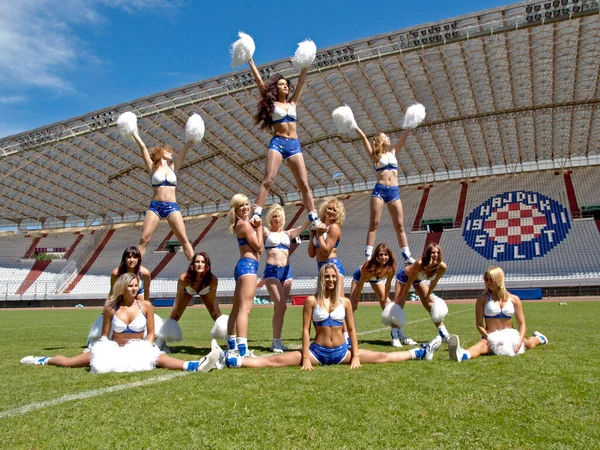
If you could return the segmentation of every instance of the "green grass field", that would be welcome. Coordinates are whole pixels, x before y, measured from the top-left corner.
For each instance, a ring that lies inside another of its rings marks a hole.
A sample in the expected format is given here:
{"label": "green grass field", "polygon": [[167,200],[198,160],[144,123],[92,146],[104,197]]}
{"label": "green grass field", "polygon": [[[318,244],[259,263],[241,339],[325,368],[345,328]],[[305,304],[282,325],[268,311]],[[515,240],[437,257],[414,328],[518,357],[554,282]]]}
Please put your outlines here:
{"label": "green grass field", "polygon": [[[459,364],[449,360],[445,343],[431,362],[411,361],[400,364],[366,365],[355,371],[346,366],[320,367],[309,373],[295,367],[274,369],[234,369],[188,374],[160,369],[145,373],[93,375],[85,369],[69,369],[44,366],[20,366],[19,359],[27,355],[76,355],[82,351],[89,327],[100,311],[96,310],[0,310],[0,427],[0,448],[150,448],[155,449],[188,448],[414,448],[540,448],[600,448],[600,347],[596,341],[600,303],[569,301],[565,307],[556,303],[524,302],[529,335],[536,329],[546,334],[551,342],[515,358],[485,357]],[[209,351],[211,320],[204,309],[188,309],[181,322],[186,341],[172,346],[173,356],[183,359],[197,359]],[[390,352],[389,332],[381,327],[379,306],[360,306],[357,315],[360,347]],[[452,304],[446,322],[449,332],[458,334],[464,344],[471,345],[479,338],[474,325],[474,304]],[[256,308],[251,314],[249,347],[260,353],[269,353],[272,309]],[[407,333],[417,341],[433,339],[436,331],[421,304],[407,304]],[[301,308],[289,308],[284,329],[284,342],[289,346],[300,347]],[[157,311],[164,318],[168,310]]]}

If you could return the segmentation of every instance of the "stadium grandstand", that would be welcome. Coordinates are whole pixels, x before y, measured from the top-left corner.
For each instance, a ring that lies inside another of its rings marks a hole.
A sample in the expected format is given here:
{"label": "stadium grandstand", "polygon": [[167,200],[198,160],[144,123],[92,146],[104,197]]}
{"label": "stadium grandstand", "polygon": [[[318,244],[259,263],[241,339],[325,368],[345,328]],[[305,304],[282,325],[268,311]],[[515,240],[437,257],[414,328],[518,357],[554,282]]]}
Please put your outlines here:
{"label": "stadium grandstand", "polygon": [[[506,270],[509,287],[542,288],[545,295],[600,293],[600,28],[598,0],[549,0],[515,4],[376,36],[319,50],[304,87],[298,131],[315,200],[332,194],[343,199],[347,212],[339,254],[348,274],[362,262],[370,192],[377,178],[357,136],[338,135],[330,115],[335,108],[346,103],[369,138],[379,130],[397,139],[405,109],[416,102],[425,105],[427,120],[409,136],[398,157],[405,225],[413,255],[419,255],[427,242],[440,242],[449,270],[437,287],[442,296],[450,297],[481,290],[481,274],[490,264],[499,264]],[[122,112],[133,111],[148,146],[164,143],[179,148],[188,116],[198,112],[207,124],[203,143],[190,151],[179,173],[178,200],[194,250],[207,251],[220,282],[218,296],[226,300],[234,290],[233,269],[238,257],[235,239],[228,231],[229,198],[240,191],[253,199],[262,181],[269,135],[253,123],[259,91],[249,70],[245,69],[132,101],[0,140],[1,195],[0,200],[0,306],[93,303],[106,297],[111,269],[117,266],[124,247],[138,244],[143,218],[150,199],[147,175],[137,148],[119,136],[115,120]],[[169,251],[172,234],[166,222],[159,225],[143,261],[152,273],[151,298],[173,298],[178,275],[188,267],[184,253]],[[267,202],[284,204],[289,227],[305,216],[291,171],[282,166]],[[294,294],[304,294],[315,290],[316,263],[308,257],[305,242],[293,247]],[[289,60],[278,60],[258,67],[264,79],[277,71],[292,79],[298,76]],[[383,215],[377,238],[397,251],[395,234],[388,214]],[[258,296],[268,295],[259,279]]]}

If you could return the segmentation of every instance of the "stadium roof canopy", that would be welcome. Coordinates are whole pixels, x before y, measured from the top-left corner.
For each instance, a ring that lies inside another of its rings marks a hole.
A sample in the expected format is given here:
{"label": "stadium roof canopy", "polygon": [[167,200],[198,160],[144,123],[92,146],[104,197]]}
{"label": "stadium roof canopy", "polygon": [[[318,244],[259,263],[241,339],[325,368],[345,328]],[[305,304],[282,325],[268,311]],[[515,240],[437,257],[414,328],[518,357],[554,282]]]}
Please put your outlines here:
{"label": "stadium roof canopy", "polygon": [[[401,185],[600,163],[600,116],[599,111],[600,27],[598,0],[551,0],[516,4],[376,36],[319,51],[309,74],[299,113],[299,132],[311,185],[316,195],[369,189],[376,176],[357,136],[339,136],[331,119],[331,111],[344,103],[352,107],[358,124],[371,137],[379,129],[397,138],[405,109],[416,101],[425,105],[428,119],[409,137],[399,156]],[[49,218],[132,216],[145,210],[150,199],[149,179],[136,146],[119,137],[115,120],[121,112],[135,111],[142,137],[149,147],[163,142],[180,149],[187,119],[192,112],[201,114],[208,130],[202,143],[191,150],[179,175],[178,200],[185,216],[221,210],[235,192],[255,195],[263,178],[268,133],[259,130],[253,120],[258,93],[250,72],[246,69],[112,107],[0,140],[0,169],[2,176],[0,207],[2,219],[18,223]],[[292,201],[299,198],[290,170],[282,167],[272,189],[272,201]],[[298,77],[289,60],[280,60],[258,67],[265,78],[278,71],[291,78]]]}

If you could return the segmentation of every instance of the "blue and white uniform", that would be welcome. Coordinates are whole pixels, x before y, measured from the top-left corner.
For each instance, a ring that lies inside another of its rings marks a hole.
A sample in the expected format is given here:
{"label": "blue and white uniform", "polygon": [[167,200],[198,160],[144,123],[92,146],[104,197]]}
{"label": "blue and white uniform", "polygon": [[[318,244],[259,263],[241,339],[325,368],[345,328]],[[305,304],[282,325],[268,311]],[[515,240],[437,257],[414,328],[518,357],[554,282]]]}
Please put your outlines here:
{"label": "blue and white uniform", "polygon": [[113,333],[139,333],[145,331],[146,327],[147,320],[145,315],[138,301],[136,299],[136,304],[140,310],[140,314],[131,322],[129,324],[125,324],[120,318],[118,318],[116,313],[121,306],[122,305],[118,304],[112,319],[112,327]]}
{"label": "blue and white uniform", "polygon": [[[265,239],[264,246],[266,251],[273,249],[279,249],[289,253],[291,241],[288,233],[284,231],[276,232],[270,231]],[[273,278],[278,280],[282,283],[289,279],[293,279],[291,267],[289,264],[285,266],[279,266],[268,264],[266,264],[264,271],[263,278],[264,280]]]}
{"label": "blue and white uniform", "polygon": [[[159,218],[164,219],[174,212],[179,211],[178,206],[176,202],[165,202],[152,200],[148,209],[150,211],[156,214]],[[177,183],[177,176],[171,167],[169,167],[170,171],[166,176],[159,171],[155,171],[152,175],[151,180],[151,184],[153,188],[165,186],[170,187],[176,187]]]}
{"label": "blue and white uniform", "polygon": [[[341,363],[345,358],[348,352],[348,344],[346,342],[340,346],[332,348],[324,347],[312,341],[309,348],[310,353],[317,361],[321,365],[333,365]],[[319,326],[342,327],[345,320],[345,310],[341,298],[337,307],[330,313],[316,303],[313,309],[312,319],[315,327]]]}
{"label": "blue and white uniform", "polygon": [[500,308],[500,305],[492,299],[490,294],[488,301],[485,306],[483,314],[485,319],[497,319],[501,318],[512,319],[515,313],[513,301],[509,298],[506,302],[502,308]]}
{"label": "blue and white uniform", "polygon": [[[345,274],[344,268],[341,262],[338,258],[328,258],[328,259],[321,261],[317,263],[318,267],[318,271],[320,271],[322,266],[328,263],[331,263],[336,265],[341,276],[344,276]],[[316,234],[313,238],[313,243],[316,249],[320,248],[319,244],[319,240]],[[340,242],[339,238],[334,245],[334,248],[337,249]],[[327,238],[327,230],[322,235],[325,241]]]}
{"label": "blue and white uniform", "polygon": [[[259,263],[259,261],[255,259],[246,257],[241,257],[238,261],[235,267],[234,272],[234,277],[236,281],[242,276],[247,275],[257,275]],[[237,238],[239,248],[240,247],[245,245],[249,245],[247,240],[244,236],[243,238]]]}
{"label": "blue and white uniform", "polygon": [[[386,275],[379,278],[375,276],[366,281],[370,283],[371,284],[378,284],[386,281],[387,279],[387,275]],[[358,283],[359,281],[360,283],[361,275],[361,266],[359,266],[354,272],[353,276],[353,280]]]}
{"label": "blue and white uniform", "polygon": [[[427,275],[424,271],[418,271],[416,278],[413,282],[413,286],[419,285],[421,283],[425,281],[431,281],[436,278],[436,273],[429,277]],[[405,273],[405,269],[403,266],[396,275],[397,281],[404,284],[408,282],[409,276]]]}
{"label": "blue and white uniform", "polygon": [[[267,149],[279,152],[281,154],[284,161],[293,156],[302,152],[302,151],[298,138],[291,138],[275,135],[272,138]],[[272,124],[289,123],[295,123],[297,119],[297,115],[296,108],[294,104],[289,103],[287,110],[275,103],[271,122]]]}
{"label": "blue and white uniform", "polygon": [[[376,197],[381,199],[387,204],[400,199],[399,189],[398,186],[389,186],[377,183],[372,192],[372,197]],[[386,170],[391,170],[398,171],[398,163],[395,155],[391,152],[385,152],[374,166],[375,170],[379,172]]]}

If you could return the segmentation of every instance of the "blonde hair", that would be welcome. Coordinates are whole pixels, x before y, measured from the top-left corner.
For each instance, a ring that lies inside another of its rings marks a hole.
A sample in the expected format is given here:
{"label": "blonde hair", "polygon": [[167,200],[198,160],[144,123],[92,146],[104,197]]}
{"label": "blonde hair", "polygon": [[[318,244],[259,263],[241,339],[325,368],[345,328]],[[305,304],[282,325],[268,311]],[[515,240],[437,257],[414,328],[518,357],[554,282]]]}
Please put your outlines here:
{"label": "blonde hair", "polygon": [[345,218],[345,209],[343,203],[338,198],[334,197],[326,197],[319,207],[319,214],[320,218],[324,223],[324,220],[327,208],[330,203],[333,203],[334,207],[336,211],[335,217],[335,221],[340,227],[343,225]]}
{"label": "blonde hair", "polygon": [[282,206],[278,204],[273,204],[275,205],[272,205],[267,214],[266,219],[266,225],[270,230],[271,228],[271,219],[273,215],[275,212],[279,212],[281,216],[282,222],[282,227],[284,227],[286,221],[285,212]]}
{"label": "blonde hair", "polygon": [[131,281],[135,278],[138,282],[138,288],[139,286],[139,279],[137,273],[124,273],[117,278],[112,288],[112,292],[107,299],[107,305],[112,308],[120,301],[121,301]]}
{"label": "blonde hair", "polygon": [[150,149],[149,154],[153,164],[153,170],[157,170],[160,164],[160,162],[166,151],[173,154],[174,152],[173,148],[169,145],[164,145],[158,146]]}
{"label": "blonde hair", "polygon": [[247,196],[243,194],[235,194],[230,201],[230,232],[235,234],[235,227],[237,220],[236,212],[235,211],[238,207],[246,203],[249,203],[249,200]]}
{"label": "blonde hair", "polygon": [[325,275],[325,271],[328,269],[334,269],[336,274],[336,283],[333,292],[334,298],[329,298],[330,302],[329,309],[330,307],[330,312],[337,307],[337,302],[335,302],[338,295],[339,290],[340,290],[339,286],[341,282],[341,277],[338,268],[335,264],[331,263],[326,263],[320,269],[318,278],[316,300],[320,307],[325,308],[324,302],[326,298]]}
{"label": "blonde hair", "polygon": [[371,144],[372,153],[371,156],[374,163],[377,164],[384,152],[385,142],[384,144],[383,132],[378,132],[374,137]]}
{"label": "blonde hair", "polygon": [[[499,299],[505,300],[508,299],[509,294],[505,286],[505,275],[502,268],[495,266],[491,266],[485,271],[484,276],[484,280],[487,278],[493,281],[498,288]],[[491,293],[486,284],[486,294],[493,294]]]}

